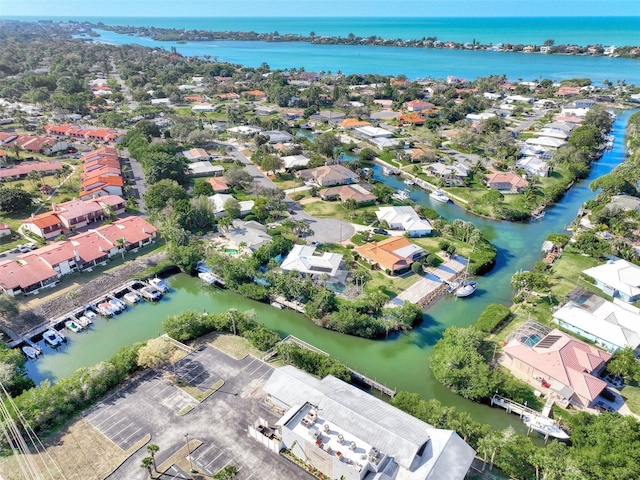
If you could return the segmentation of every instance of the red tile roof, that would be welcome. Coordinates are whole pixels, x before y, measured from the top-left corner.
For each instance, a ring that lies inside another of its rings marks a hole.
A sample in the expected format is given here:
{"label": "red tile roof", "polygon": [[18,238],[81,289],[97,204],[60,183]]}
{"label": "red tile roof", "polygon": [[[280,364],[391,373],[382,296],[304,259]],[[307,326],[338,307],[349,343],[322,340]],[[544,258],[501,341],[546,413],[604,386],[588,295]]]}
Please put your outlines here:
{"label": "red tile roof", "polygon": [[14,167],[10,168],[0,169],[0,179],[28,175],[31,171],[50,172],[61,169],[63,165],[59,162],[31,162],[27,163],[21,163]]}
{"label": "red tile roof", "polygon": [[36,255],[31,255],[23,260],[24,264],[19,264],[17,261],[9,260],[0,264],[0,286],[6,290],[15,289],[19,288],[24,289],[48,280],[57,276],[57,272],[44,262],[39,260]]}
{"label": "red tile roof", "polygon": [[73,247],[68,241],[64,241],[60,242],[56,242],[50,245],[38,249],[34,251],[19,257],[26,259],[32,256],[38,257],[52,267],[54,267],[62,262],[74,259],[74,254]]}
{"label": "red tile roof", "polygon": [[149,239],[151,235],[157,232],[157,229],[152,225],[140,217],[134,216],[121,219],[110,225],[105,225],[97,230],[101,235],[114,244],[116,244],[119,239],[124,238],[128,244],[136,244],[142,241]]}
{"label": "red tile roof", "polygon": [[62,223],[58,217],[54,212],[47,212],[22,220],[22,223],[32,223],[41,230],[47,227],[58,225]]}
{"label": "red tile roof", "polygon": [[89,231],[75,236],[70,239],[69,242],[74,248],[82,262],[83,263],[88,263],[100,259],[108,254],[109,250],[115,246],[96,231]]}

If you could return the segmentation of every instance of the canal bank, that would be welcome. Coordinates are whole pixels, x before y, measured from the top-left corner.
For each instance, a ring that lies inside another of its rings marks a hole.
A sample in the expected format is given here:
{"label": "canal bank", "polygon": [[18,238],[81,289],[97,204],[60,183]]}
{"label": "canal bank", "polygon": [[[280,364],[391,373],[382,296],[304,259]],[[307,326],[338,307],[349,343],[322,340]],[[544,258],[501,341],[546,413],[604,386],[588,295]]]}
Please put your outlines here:
{"label": "canal bank", "polygon": [[[540,257],[540,247],[548,233],[562,231],[574,218],[581,204],[594,195],[588,188],[590,181],[610,171],[624,159],[623,138],[627,119],[633,112],[621,112],[614,125],[615,145],[593,167],[589,178],[576,184],[559,203],[550,208],[542,221],[526,224],[494,221],[477,217],[455,206],[431,201],[426,193],[418,189],[412,191],[412,197],[420,204],[429,205],[450,221],[456,218],[473,222],[498,249],[495,269],[479,280],[480,286],[474,297],[465,300],[446,298],[427,310],[423,323],[412,331],[395,335],[387,341],[375,341],[339,334],[316,326],[299,314],[251,301],[231,292],[202,287],[199,279],[180,274],[168,279],[173,290],[161,302],[133,307],[126,313],[108,320],[97,321],[89,332],[70,335],[69,344],[56,353],[46,347],[44,357],[28,364],[29,373],[37,383],[45,378],[55,379],[69,376],[76,368],[94,364],[113,355],[120,346],[154,337],[160,333],[162,321],[169,315],[188,309],[214,311],[225,311],[230,308],[244,309],[255,308],[259,321],[283,334],[291,334],[329,353],[352,368],[380,382],[396,389],[417,392],[424,398],[434,398],[468,412],[477,420],[491,424],[495,429],[515,424],[523,427],[519,421],[499,410],[476,404],[451,393],[432,378],[428,362],[434,345],[448,326],[467,326],[473,323],[489,303],[511,303],[512,292],[509,284],[511,276],[517,270],[530,268]],[[375,176],[396,189],[407,188],[399,178],[382,176],[380,167],[375,167]]]}

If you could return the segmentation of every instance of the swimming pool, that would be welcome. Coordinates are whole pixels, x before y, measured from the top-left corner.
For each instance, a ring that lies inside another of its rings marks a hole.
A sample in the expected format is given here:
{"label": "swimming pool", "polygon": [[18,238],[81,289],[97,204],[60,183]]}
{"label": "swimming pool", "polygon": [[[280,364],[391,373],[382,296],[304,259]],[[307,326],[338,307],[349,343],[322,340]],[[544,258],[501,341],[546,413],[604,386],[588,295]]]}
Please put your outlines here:
{"label": "swimming pool", "polygon": [[533,347],[541,340],[541,337],[537,334],[534,333],[527,336],[523,337],[522,337],[520,341],[526,345]]}

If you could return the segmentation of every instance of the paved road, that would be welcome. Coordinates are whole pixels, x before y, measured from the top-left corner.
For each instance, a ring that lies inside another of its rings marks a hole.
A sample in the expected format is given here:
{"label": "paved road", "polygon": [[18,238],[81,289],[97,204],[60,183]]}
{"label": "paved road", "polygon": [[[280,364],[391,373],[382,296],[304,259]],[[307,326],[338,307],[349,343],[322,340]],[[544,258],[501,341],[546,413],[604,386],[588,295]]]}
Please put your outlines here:
{"label": "paved road", "polygon": [[538,112],[533,115],[534,116],[529,117],[524,121],[515,127],[514,126],[513,131],[518,132],[524,131],[529,129],[531,125],[545,115],[545,112]]}
{"label": "paved road", "polygon": [[[348,239],[355,234],[355,230],[350,223],[338,219],[330,218],[320,218],[314,217],[304,212],[301,206],[286,195],[285,200],[288,210],[292,212],[291,219],[297,221],[303,221],[309,224],[314,233],[306,238],[309,241],[316,241],[322,243],[339,243]],[[265,188],[278,188],[277,185],[268,178],[243,154],[239,150],[236,144],[228,143],[232,148],[231,156],[239,160],[245,165],[245,169],[253,178],[258,183]]]}

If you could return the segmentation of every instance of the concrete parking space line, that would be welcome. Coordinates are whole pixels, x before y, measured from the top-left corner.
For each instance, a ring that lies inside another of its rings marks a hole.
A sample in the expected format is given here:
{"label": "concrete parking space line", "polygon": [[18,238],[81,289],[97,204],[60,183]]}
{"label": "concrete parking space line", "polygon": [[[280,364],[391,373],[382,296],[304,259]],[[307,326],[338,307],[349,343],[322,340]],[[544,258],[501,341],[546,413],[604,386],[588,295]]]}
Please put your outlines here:
{"label": "concrete parking space line", "polygon": [[254,362],[258,360],[255,358],[253,358],[250,363],[249,363],[241,369],[239,370],[238,374],[242,372],[254,363]]}
{"label": "concrete parking space line", "polygon": [[161,395],[168,389],[172,387],[172,385],[171,384],[167,384],[165,387],[158,392],[154,394],[153,394],[152,398],[155,398]]}
{"label": "concrete parking space line", "polygon": [[155,379],[155,378],[150,381],[151,382],[151,386],[145,390],[143,391],[146,393],[152,393],[154,390],[163,385],[163,383],[161,379]]}
{"label": "concrete parking space line", "polygon": [[222,452],[211,461],[204,466],[207,468],[211,465],[220,457],[225,453],[223,452]]}
{"label": "concrete parking space line", "polygon": [[[112,418],[119,413],[117,409],[115,412],[110,415],[106,418],[102,420],[100,420],[97,424],[93,424],[95,428],[100,428],[104,423],[108,421]],[[91,420],[90,421],[92,424]]]}
{"label": "concrete parking space line", "polygon": [[122,422],[127,420],[129,419],[125,416],[107,428],[105,429],[100,429],[105,435],[110,436],[106,433]]}
{"label": "concrete parking space line", "polygon": [[249,480],[250,478],[254,476],[254,474],[252,473],[244,480]]}
{"label": "concrete parking space line", "polygon": [[271,374],[272,373],[272,369],[270,368],[268,368],[261,376],[256,379],[256,380],[260,380],[261,379],[267,375]]}
{"label": "concrete parking space line", "polygon": [[123,432],[127,429],[133,425],[135,424],[133,423],[135,422],[131,421],[124,427],[120,430],[114,435],[113,436],[114,438],[121,434]]}
{"label": "concrete parking space line", "polygon": [[[118,442],[121,445],[125,445],[128,440],[142,430],[142,427],[139,428],[131,434],[129,435],[124,439]],[[127,450],[125,448],[121,447],[123,450]]]}
{"label": "concrete parking space line", "polygon": [[101,422],[100,418],[104,417],[104,415],[109,413],[109,412],[112,408],[112,406],[107,406],[109,407],[99,408],[95,409],[89,416],[88,414],[87,420],[90,422],[96,421],[97,423]]}
{"label": "concrete parking space line", "polygon": [[218,473],[231,463],[233,459],[230,460],[220,468],[216,474]]}
{"label": "concrete parking space line", "polygon": [[211,450],[216,446],[215,444],[211,444],[208,448],[203,451],[198,455],[197,459],[201,459],[202,458]]}
{"label": "concrete parking space line", "polygon": [[260,365],[250,373],[249,372],[249,376],[251,376],[261,368],[265,365],[261,362],[260,361]]}

